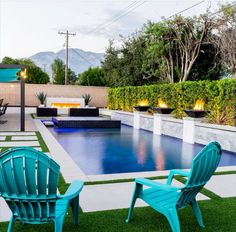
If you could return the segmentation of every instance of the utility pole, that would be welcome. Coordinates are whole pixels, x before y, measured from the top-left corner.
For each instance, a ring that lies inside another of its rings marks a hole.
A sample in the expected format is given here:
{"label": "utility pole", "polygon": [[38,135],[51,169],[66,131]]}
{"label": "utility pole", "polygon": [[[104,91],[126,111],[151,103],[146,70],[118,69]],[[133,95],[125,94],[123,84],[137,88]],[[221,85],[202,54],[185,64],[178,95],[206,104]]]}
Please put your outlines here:
{"label": "utility pole", "polygon": [[69,84],[68,83],[68,55],[69,39],[70,34],[71,36],[75,36],[76,34],[77,33],[72,33],[68,32],[68,30],[65,32],[60,32],[59,30],[58,34],[62,35],[66,35],[66,45],[65,60],[65,85]]}

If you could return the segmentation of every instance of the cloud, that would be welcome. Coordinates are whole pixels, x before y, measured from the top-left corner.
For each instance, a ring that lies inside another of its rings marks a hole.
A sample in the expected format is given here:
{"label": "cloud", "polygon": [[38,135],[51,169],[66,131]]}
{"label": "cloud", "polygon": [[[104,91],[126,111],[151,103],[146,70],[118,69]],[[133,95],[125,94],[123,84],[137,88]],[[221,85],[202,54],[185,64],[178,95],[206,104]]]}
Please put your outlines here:
{"label": "cloud", "polygon": [[120,35],[127,36],[131,34],[141,28],[142,28],[142,26],[146,21],[146,19],[139,14],[135,13],[136,12],[131,12],[119,18],[115,18],[113,17],[119,14],[121,12],[120,11],[113,9],[107,9],[105,13],[109,16],[106,18],[110,19],[114,18],[115,19],[107,21],[106,21],[99,24],[89,24],[77,25],[71,28],[71,31],[75,31],[79,34],[83,36],[98,36],[112,39],[112,38],[116,39],[120,37]]}

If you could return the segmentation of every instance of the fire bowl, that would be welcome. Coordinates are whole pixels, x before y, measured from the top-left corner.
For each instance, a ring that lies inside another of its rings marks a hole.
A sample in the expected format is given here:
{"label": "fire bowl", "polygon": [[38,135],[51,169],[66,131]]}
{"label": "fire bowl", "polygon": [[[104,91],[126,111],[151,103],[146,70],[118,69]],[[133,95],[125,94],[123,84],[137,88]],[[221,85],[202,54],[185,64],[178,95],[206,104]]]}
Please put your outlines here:
{"label": "fire bowl", "polygon": [[189,117],[194,118],[201,118],[206,116],[207,112],[208,111],[202,110],[192,110],[186,109],[188,110],[184,110],[184,111]]}
{"label": "fire bowl", "polygon": [[168,108],[154,107],[153,110],[154,110],[161,114],[169,114],[175,109],[173,108]]}
{"label": "fire bowl", "polygon": [[150,109],[150,106],[133,106],[134,109],[138,111],[143,112],[148,111],[146,110]]}

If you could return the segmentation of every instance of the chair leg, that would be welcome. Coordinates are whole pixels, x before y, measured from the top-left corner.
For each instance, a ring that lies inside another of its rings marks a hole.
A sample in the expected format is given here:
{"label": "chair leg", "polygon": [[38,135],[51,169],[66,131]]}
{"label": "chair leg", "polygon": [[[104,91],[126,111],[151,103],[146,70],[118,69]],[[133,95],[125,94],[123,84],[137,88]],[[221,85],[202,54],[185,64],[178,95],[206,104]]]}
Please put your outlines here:
{"label": "chair leg", "polygon": [[78,213],[79,209],[79,196],[76,197],[72,200],[70,204],[72,209],[73,219],[73,223],[76,225],[78,225],[79,219],[78,221],[79,215],[79,211]]}
{"label": "chair leg", "polygon": [[12,216],[9,223],[7,232],[12,232],[13,231],[13,227],[15,220],[16,219]]}
{"label": "chair leg", "polygon": [[194,213],[199,225],[204,228],[205,226],[204,227],[202,216],[201,211],[196,200],[194,200],[194,201],[190,203],[190,204],[192,208]]}
{"label": "chair leg", "polygon": [[63,225],[64,221],[64,218],[63,217],[59,217],[55,219],[54,226],[54,232],[62,232]]}
{"label": "chair leg", "polygon": [[168,211],[165,215],[170,225],[173,232],[180,232],[180,225],[178,215],[176,208],[175,208],[168,210]]}
{"label": "chair leg", "polygon": [[142,185],[136,183],[135,186],[134,190],[133,195],[130,206],[127,219],[126,218],[126,223],[129,223],[132,218],[133,210],[136,200],[139,195],[139,194],[142,189]]}

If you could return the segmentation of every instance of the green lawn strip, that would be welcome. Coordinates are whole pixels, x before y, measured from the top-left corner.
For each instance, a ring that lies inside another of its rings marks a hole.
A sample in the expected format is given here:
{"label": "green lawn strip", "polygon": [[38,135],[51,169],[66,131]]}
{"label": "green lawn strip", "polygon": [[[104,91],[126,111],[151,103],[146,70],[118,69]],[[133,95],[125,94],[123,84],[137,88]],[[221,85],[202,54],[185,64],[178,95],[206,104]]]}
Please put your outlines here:
{"label": "green lawn strip", "polygon": [[7,150],[11,148],[9,147],[2,147],[1,152],[5,152]]}
{"label": "green lawn strip", "polygon": [[49,150],[44,140],[41,135],[41,133],[37,131],[36,134],[36,135],[38,139],[38,141],[42,149],[42,152],[49,152]]}
{"label": "green lawn strip", "polygon": [[[85,182],[85,185],[90,185],[105,184],[120,183],[128,182],[132,182],[136,179],[134,178],[128,178],[130,179],[125,179],[109,180],[99,181]],[[149,177],[146,179],[156,180],[161,179],[165,179],[168,177],[166,176],[158,176],[154,177]]]}
{"label": "green lawn strip", "polygon": [[236,170],[232,171],[223,171],[215,172],[214,175],[225,175],[236,174]]}
{"label": "green lawn strip", "polygon": [[[80,221],[79,226],[73,225],[72,221],[71,210],[64,221],[63,232],[137,232],[142,232],[146,231],[151,232],[171,232],[170,226],[164,216],[158,213],[149,207],[139,207],[134,209],[134,217],[130,224],[125,223],[126,216],[127,218],[128,209],[115,210],[86,213],[80,213]],[[204,223],[206,227],[203,229],[199,227],[197,223],[191,208],[188,206],[182,210],[178,210],[181,228],[181,231],[203,232],[232,232],[236,231],[236,221],[234,216],[236,215],[236,198],[223,198],[225,199],[218,200],[200,201],[199,203],[203,216]],[[44,231],[51,232],[55,231],[52,223],[41,225],[24,225],[17,222],[14,227],[14,231],[21,232],[40,232]],[[0,232],[7,231],[7,227],[8,223],[0,223]]]}
{"label": "green lawn strip", "polygon": [[36,114],[34,113],[29,114],[31,115],[32,119],[36,119]]}
{"label": "green lawn strip", "polygon": [[[222,199],[220,196],[209,190],[205,188],[203,188],[200,192],[204,195],[212,199],[218,200],[216,199]],[[175,179],[184,184],[186,183],[186,179],[184,177],[180,176],[178,176],[178,175],[174,177]]]}
{"label": "green lawn strip", "polygon": [[11,141],[12,137],[13,136],[9,136],[7,135],[4,142],[6,142]]}

